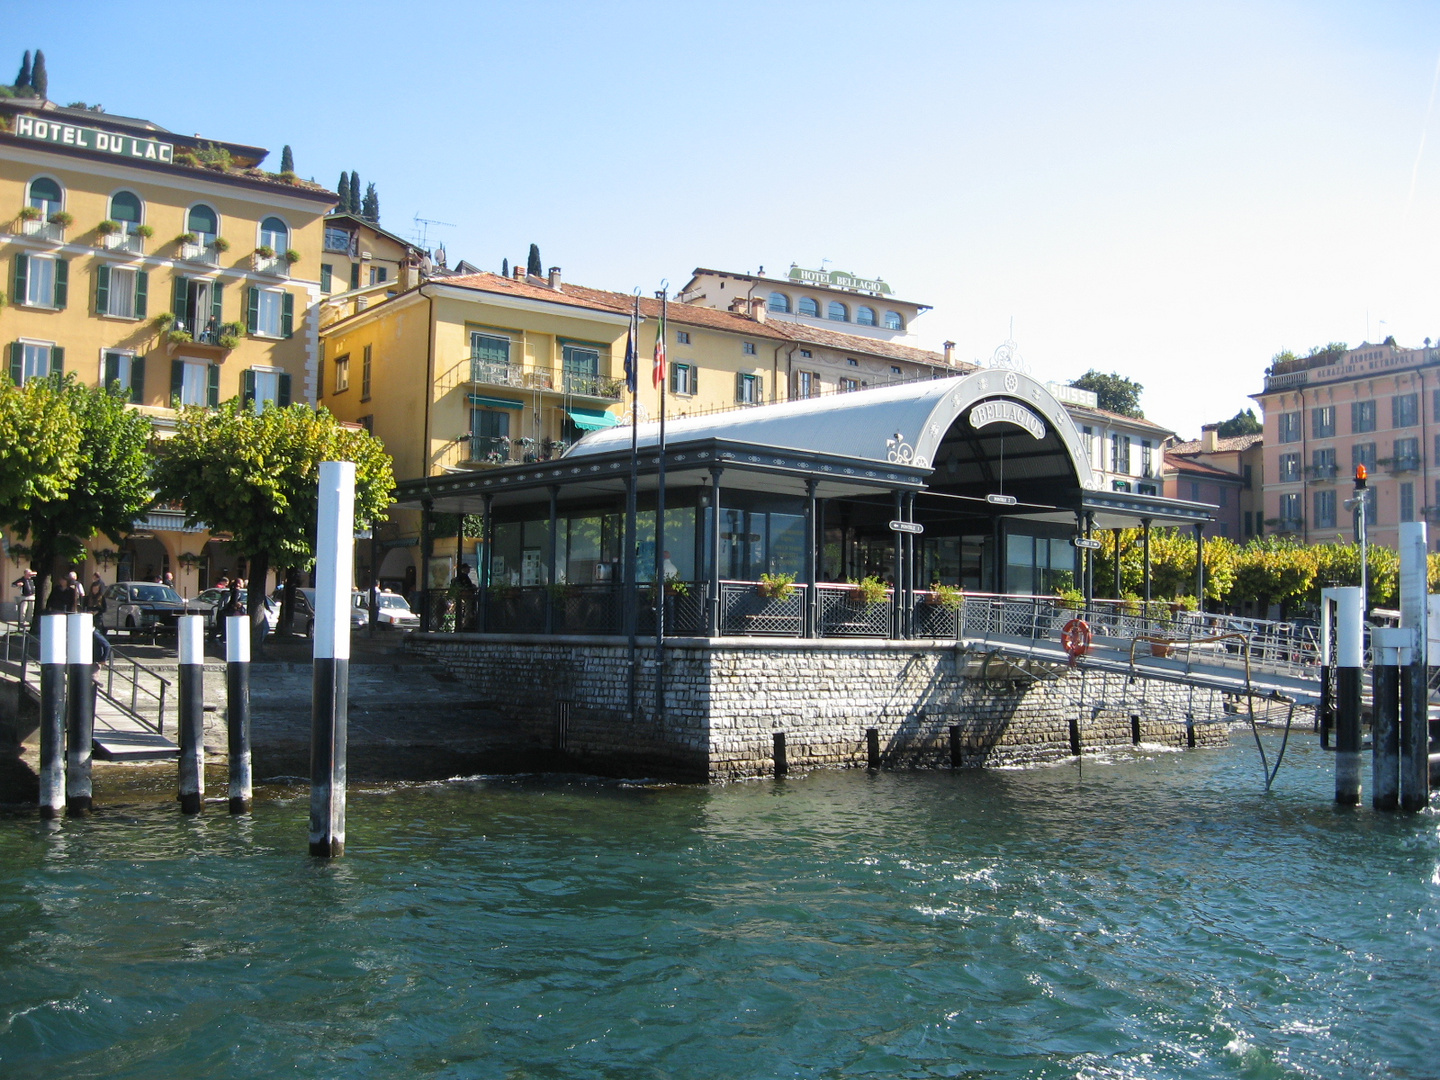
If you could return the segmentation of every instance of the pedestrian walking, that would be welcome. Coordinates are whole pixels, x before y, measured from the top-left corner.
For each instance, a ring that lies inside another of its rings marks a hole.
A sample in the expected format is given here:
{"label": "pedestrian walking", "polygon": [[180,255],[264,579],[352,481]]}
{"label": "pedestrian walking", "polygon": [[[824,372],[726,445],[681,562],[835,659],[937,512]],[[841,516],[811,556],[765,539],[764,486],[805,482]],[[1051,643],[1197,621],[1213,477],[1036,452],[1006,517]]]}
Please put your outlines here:
{"label": "pedestrian walking", "polygon": [[26,568],[22,573],[21,577],[11,583],[12,587],[19,588],[20,594],[17,603],[17,611],[18,621],[23,624],[28,624],[34,612],[36,592],[36,575],[34,569]]}

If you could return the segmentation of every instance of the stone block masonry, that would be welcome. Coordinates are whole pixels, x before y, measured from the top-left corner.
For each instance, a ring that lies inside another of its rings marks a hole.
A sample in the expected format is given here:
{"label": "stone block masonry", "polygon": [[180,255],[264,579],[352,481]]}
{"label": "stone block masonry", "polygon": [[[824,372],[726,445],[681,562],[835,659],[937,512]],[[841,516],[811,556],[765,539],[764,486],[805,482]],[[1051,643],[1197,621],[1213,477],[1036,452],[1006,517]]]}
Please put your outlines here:
{"label": "stone block masonry", "polygon": [[665,647],[666,707],[663,722],[654,713],[654,642],[638,649],[636,715],[630,716],[630,651],[623,638],[415,634],[408,647],[447,668],[512,727],[518,741],[548,740],[574,766],[600,772],[648,771],[693,780],[726,780],[768,775],[774,768],[775,733],[784,732],[789,769],[867,766],[867,730],[876,729],[882,767],[951,767],[951,728],[955,728],[959,764],[968,767],[1033,763],[1069,757],[1077,740],[1082,752],[1132,744],[1137,722],[1141,741],[1187,747],[1192,716],[1195,746],[1224,745],[1228,736],[1221,693],[1151,679],[1084,670],[1046,669],[1038,679],[1007,664],[984,666],[950,642],[820,641],[741,639],[675,639]]}

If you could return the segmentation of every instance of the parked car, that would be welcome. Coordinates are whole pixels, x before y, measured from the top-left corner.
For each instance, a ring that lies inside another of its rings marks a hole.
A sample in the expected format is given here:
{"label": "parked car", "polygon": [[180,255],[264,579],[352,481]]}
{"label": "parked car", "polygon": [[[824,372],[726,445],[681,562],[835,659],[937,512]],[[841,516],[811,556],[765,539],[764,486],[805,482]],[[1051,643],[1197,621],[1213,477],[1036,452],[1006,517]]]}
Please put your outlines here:
{"label": "parked car", "polygon": [[[405,599],[400,595],[383,590],[376,595],[376,627],[384,629],[417,629],[420,623],[419,616],[410,609]],[[369,603],[368,594],[356,593],[357,604],[361,606],[367,618],[361,625],[368,625],[368,610]]]}
{"label": "parked car", "polygon": [[115,583],[105,590],[99,621],[101,629],[127,630],[132,636],[136,633],[154,634],[158,632],[175,630],[178,618],[187,612],[186,603],[173,588],[162,584],[129,581]]}
{"label": "parked car", "polygon": [[219,613],[223,607],[228,596],[228,590],[210,588],[203,591],[186,602],[187,614],[204,616],[206,629],[215,629],[220,619]]}
{"label": "parked car", "polygon": [[[297,588],[289,625],[286,632],[294,634],[298,633],[308,637],[313,636],[316,589],[312,588]],[[274,590],[268,599],[265,616],[272,632],[280,632],[283,612],[284,588]]]}

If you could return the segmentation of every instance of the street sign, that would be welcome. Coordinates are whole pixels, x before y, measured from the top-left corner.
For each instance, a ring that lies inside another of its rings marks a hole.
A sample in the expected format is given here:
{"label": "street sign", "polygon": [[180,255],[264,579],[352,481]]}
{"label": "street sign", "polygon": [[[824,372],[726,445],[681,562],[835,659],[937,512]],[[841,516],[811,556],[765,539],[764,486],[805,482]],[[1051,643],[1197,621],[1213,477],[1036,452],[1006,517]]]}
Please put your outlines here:
{"label": "street sign", "polygon": [[1085,550],[1100,550],[1102,546],[1100,541],[1077,536],[1073,538],[1071,542],[1075,548]]}
{"label": "street sign", "polygon": [[1017,501],[1016,497],[1008,495],[990,493],[986,497],[987,503],[996,505],[1011,506],[1016,505]]}
{"label": "street sign", "polygon": [[891,531],[918,535],[924,533],[924,526],[918,523],[895,520],[889,521],[889,527]]}

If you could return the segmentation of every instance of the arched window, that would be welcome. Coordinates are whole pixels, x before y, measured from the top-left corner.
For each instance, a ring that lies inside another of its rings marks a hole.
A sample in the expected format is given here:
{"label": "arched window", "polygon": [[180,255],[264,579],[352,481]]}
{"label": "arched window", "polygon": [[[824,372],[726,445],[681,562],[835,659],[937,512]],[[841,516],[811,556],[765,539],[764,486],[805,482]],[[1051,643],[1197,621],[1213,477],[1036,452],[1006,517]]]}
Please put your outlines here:
{"label": "arched window", "polygon": [[202,245],[207,246],[214,242],[218,235],[218,215],[214,209],[204,204],[197,204],[191,208],[187,217],[187,231],[196,235],[198,242]]}
{"label": "arched window", "polygon": [[259,235],[260,241],[260,246],[268,246],[278,254],[284,252],[289,246],[288,233],[288,226],[278,217],[271,216],[266,218],[261,222]]}
{"label": "arched window", "polygon": [[41,177],[31,181],[29,192],[29,205],[41,211],[42,220],[62,209],[63,193],[59,184],[53,178]]}
{"label": "arched window", "polygon": [[887,310],[885,314],[885,329],[900,331],[904,329],[904,324],[900,313],[892,310]]}
{"label": "arched window", "polygon": [[820,313],[819,305],[818,301],[811,297],[801,297],[798,302],[797,311],[799,315],[818,318]]}
{"label": "arched window", "polygon": [[791,309],[789,296],[780,292],[770,292],[768,299],[768,309],[774,312],[789,313]]}
{"label": "arched window", "polygon": [[110,220],[132,226],[139,225],[142,219],[142,203],[138,196],[129,191],[121,191],[113,194],[110,205]]}
{"label": "arched window", "polygon": [[836,321],[848,321],[848,312],[845,305],[837,301],[832,301],[828,303],[827,312],[827,318]]}
{"label": "arched window", "polygon": [[857,307],[855,320],[858,325],[871,326],[877,326],[877,318],[875,310],[871,307],[862,305]]}

